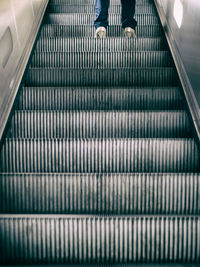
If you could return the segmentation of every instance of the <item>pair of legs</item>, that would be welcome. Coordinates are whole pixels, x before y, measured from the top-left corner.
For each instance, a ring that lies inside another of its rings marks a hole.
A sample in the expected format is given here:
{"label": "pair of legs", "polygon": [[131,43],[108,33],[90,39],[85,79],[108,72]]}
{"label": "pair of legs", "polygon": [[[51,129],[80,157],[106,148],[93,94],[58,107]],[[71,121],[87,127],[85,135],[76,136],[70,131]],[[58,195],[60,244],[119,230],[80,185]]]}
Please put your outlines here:
{"label": "pair of legs", "polygon": [[[137,0],[121,0],[122,8],[122,28],[126,28],[129,27],[133,29],[135,29],[137,25],[137,23],[135,19],[134,20],[135,10],[135,1]],[[95,7],[96,19],[94,23],[96,29],[100,27],[104,27],[107,28],[108,24],[108,12],[110,1],[111,0],[95,0]]]}

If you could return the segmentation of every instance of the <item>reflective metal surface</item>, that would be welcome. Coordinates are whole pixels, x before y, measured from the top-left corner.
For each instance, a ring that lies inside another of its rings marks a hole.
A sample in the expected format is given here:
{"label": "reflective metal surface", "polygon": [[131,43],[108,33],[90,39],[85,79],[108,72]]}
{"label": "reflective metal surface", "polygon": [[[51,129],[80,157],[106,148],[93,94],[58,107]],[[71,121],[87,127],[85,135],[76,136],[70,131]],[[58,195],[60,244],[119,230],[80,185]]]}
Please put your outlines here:
{"label": "reflective metal surface", "polygon": [[185,93],[195,126],[200,138],[200,1],[196,0],[155,0],[156,5],[167,37],[169,42],[169,44],[172,49],[172,53],[176,63],[183,88]]}
{"label": "reflective metal surface", "polygon": [[45,11],[48,0],[1,0],[0,3],[0,140],[4,129],[11,109],[19,86],[27,63],[42,19]]}

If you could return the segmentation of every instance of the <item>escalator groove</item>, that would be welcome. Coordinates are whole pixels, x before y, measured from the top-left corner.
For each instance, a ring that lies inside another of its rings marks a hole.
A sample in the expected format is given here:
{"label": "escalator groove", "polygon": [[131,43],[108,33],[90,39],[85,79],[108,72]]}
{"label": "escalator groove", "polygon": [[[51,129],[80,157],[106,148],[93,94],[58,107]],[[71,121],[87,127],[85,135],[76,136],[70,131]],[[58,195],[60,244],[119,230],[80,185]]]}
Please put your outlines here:
{"label": "escalator groove", "polygon": [[[189,174],[175,173],[132,173],[91,174],[77,174],[48,173],[44,174],[30,173],[2,173],[0,180],[0,184],[2,199],[0,208],[2,212],[19,213],[25,214],[37,212],[41,214],[43,213],[80,214],[134,214],[187,215],[200,215],[199,190],[200,178],[198,174],[188,173]],[[144,190],[146,194],[141,194]],[[106,184],[106,192],[104,189]],[[126,201],[126,205],[122,204]],[[9,193],[12,192],[12,197]]]}
{"label": "escalator groove", "polygon": [[79,110],[128,110],[174,110],[178,109],[180,110],[184,109],[184,103],[182,93],[178,87],[142,87],[138,88],[130,87],[121,87],[97,88],[89,86],[91,87],[24,87],[20,93],[19,97],[18,108],[20,110],[52,110],[56,111]]}
{"label": "escalator groove", "polygon": [[86,38],[88,39],[78,37],[74,38],[73,37],[69,38],[65,37],[40,37],[36,45],[35,53],[44,52],[56,52],[57,50],[60,52],[108,52],[117,51],[115,52],[130,51],[128,52],[135,51],[153,51],[155,52],[160,50],[164,52],[168,51],[167,50],[166,43],[161,37],[150,38],[146,38],[128,39],[125,43],[123,37],[117,37],[113,38],[111,37],[108,39],[103,40],[94,38]]}
{"label": "escalator groove", "polygon": [[[72,25],[66,25],[60,24],[62,25],[54,24],[45,24],[43,28],[41,30],[41,37],[61,37],[65,36],[74,38],[74,36],[79,37],[83,37],[87,36],[90,37],[94,37],[94,26],[92,25],[76,25],[76,28]],[[139,38],[142,37],[150,38],[155,37],[159,37],[163,36],[163,30],[162,30],[160,25],[156,24],[154,25],[139,25],[136,29],[136,33]],[[123,35],[123,30],[122,30],[120,25],[111,25],[108,29],[108,36],[111,37],[122,37]]]}
{"label": "escalator groove", "polygon": [[105,40],[95,38],[94,22],[94,0],[50,0],[36,45],[31,57],[27,72],[16,102],[16,107],[9,122],[9,127],[0,152],[0,261],[1,265],[56,266],[66,265],[73,266],[138,266],[142,264],[146,266],[187,265],[191,266],[200,264],[200,157],[199,148],[193,134],[193,127],[186,106],[186,102],[170,52],[152,0],[136,0],[137,38],[130,39],[125,37],[120,22],[121,7],[120,0],[110,0],[109,26]]}

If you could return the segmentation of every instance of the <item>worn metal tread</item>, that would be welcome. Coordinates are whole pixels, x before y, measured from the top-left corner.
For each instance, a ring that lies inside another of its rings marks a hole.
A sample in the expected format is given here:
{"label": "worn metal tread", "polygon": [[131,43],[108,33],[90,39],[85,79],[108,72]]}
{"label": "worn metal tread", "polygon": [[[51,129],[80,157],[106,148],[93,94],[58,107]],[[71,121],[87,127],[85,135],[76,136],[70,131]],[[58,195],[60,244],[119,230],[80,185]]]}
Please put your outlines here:
{"label": "worn metal tread", "polygon": [[[95,15],[94,13],[81,13],[77,14],[71,13],[73,14],[61,13],[48,13],[46,14],[45,23],[48,24],[55,24],[72,25],[75,27],[78,25],[94,25]],[[136,22],[137,20],[138,25],[142,26],[143,25],[160,25],[160,23],[158,17],[154,14],[136,14],[135,16]],[[121,15],[117,14],[109,14],[109,25],[121,25]]]}
{"label": "worn metal tread", "polygon": [[64,214],[68,213],[79,214],[166,214],[174,214],[200,215],[200,173],[178,174],[153,173],[121,174],[62,174],[58,173],[52,174],[29,173],[25,174],[14,174],[0,173],[0,213],[24,213],[39,214],[46,213]]}
{"label": "worn metal tread", "polygon": [[[46,24],[42,26],[41,33],[41,37],[72,37],[94,37],[95,35],[95,30],[93,25],[75,25],[77,26],[69,25],[47,24]],[[137,37],[159,37],[163,36],[163,31],[160,25],[146,25],[140,26],[140,25],[136,27],[136,33]],[[109,26],[107,32],[107,37],[122,37],[124,36],[124,32],[121,26]]]}
{"label": "worn metal tread", "polygon": [[35,52],[32,56],[30,67],[33,68],[67,68],[74,69],[78,68],[87,69],[91,68],[96,69],[112,69],[120,68],[118,69],[129,68],[148,68],[170,67],[174,65],[170,53],[167,51],[152,51],[144,52],[146,51],[138,52],[101,52],[96,52]]}
{"label": "worn metal tread", "polygon": [[200,157],[197,145],[193,139],[6,139],[0,155],[0,160],[1,164],[0,169],[1,172],[76,172],[86,173],[91,172],[105,173],[118,172],[122,173],[127,172],[198,172],[200,167]]}
{"label": "worn metal tread", "polygon": [[23,87],[19,94],[17,109],[26,110],[99,110],[167,110],[184,109],[184,105],[182,93],[180,89],[176,87],[163,87],[159,88],[143,87],[139,88],[121,87],[98,88],[86,87],[66,87],[62,88],[52,87]]}
{"label": "worn metal tread", "polygon": [[[147,267],[147,264],[137,263],[139,264],[133,263],[129,264],[125,263],[115,264],[98,264],[92,263],[94,264],[88,263],[90,264],[81,264],[82,267]],[[170,263],[170,266],[173,267],[187,267],[188,265],[186,264],[174,263]],[[161,264],[154,264],[148,263],[148,267],[166,267],[166,265],[165,263]],[[45,264],[45,267],[63,267],[63,264],[53,264],[55,265],[49,264]],[[80,264],[69,264],[68,262],[67,266],[70,267],[80,267]],[[31,264],[31,267],[44,267],[44,264],[36,264],[38,265]],[[195,263],[188,266],[193,267],[199,267],[199,266],[198,262],[196,265]],[[23,264],[23,267],[30,267],[30,265]],[[9,263],[9,267],[16,267],[16,265],[10,265]],[[7,267],[7,265],[0,265],[3,267]]]}
{"label": "worn metal tread", "polygon": [[34,263],[91,263],[137,263],[141,262],[150,263],[200,263],[200,217],[180,216],[114,216],[104,217],[61,215],[5,215],[0,218],[1,237],[0,242],[1,249],[0,254],[3,263],[11,264]]}
{"label": "worn metal tread", "polygon": [[[94,0],[51,0],[50,3],[52,5],[81,5],[85,4],[94,5]],[[136,3],[136,5],[148,5],[153,3],[153,0],[137,0]],[[121,5],[121,1],[119,0],[110,0],[110,6],[115,5]]]}
{"label": "worn metal tread", "polygon": [[92,69],[94,68],[86,69],[76,69],[54,68],[30,68],[26,75],[25,86],[83,86],[125,86],[151,86],[155,87],[162,86],[177,86],[178,78],[176,73],[173,67],[167,67],[165,68],[126,68],[126,70],[122,69]]}
{"label": "worn metal tread", "polygon": [[[90,264],[83,264],[82,262],[81,266],[84,267],[147,267],[147,264],[137,263],[128,263],[112,264],[114,263],[109,264],[105,263],[106,264],[92,263],[94,264],[88,263]],[[188,264],[172,263],[170,263],[170,266],[173,267],[187,267],[188,265]],[[166,267],[166,263],[160,264],[155,264],[148,263],[148,267]],[[45,267],[63,267],[63,264],[53,264],[55,265],[49,264],[45,264]],[[69,264],[68,262],[67,267],[80,267],[80,264]],[[44,267],[44,264],[36,264],[38,265],[31,264],[31,267]],[[199,267],[199,266],[198,262],[196,265],[195,263],[188,266],[193,267]],[[30,265],[23,264],[23,267],[30,267]],[[16,265],[11,265],[9,264],[9,267],[16,267]],[[0,265],[3,267],[7,267],[8,265]]]}
{"label": "worn metal tread", "polygon": [[119,111],[73,111],[69,112],[59,111],[16,111],[12,119],[9,133],[9,137],[22,138],[182,138],[191,137],[192,135],[190,128],[190,123],[186,112],[182,111],[146,111],[142,112]]}
{"label": "worn metal tread", "polygon": [[[108,32],[106,40],[98,40],[94,38],[94,0],[51,0],[46,15],[30,68],[27,73],[24,86],[19,96],[18,109],[28,109],[15,111],[8,136],[5,140],[0,155],[0,264],[28,265],[37,264],[79,264],[79,266],[93,264],[107,265],[111,264],[122,265],[126,263],[132,266],[141,263],[150,264],[200,264],[200,205],[200,155],[198,146],[194,139],[190,139],[190,125],[185,111],[176,109],[184,109],[183,95],[177,87],[177,75],[173,66],[163,35],[163,31],[152,0],[136,0],[136,17],[139,25],[136,29],[137,39],[120,38],[124,35],[121,25],[120,0],[111,0]],[[37,111],[44,108],[48,111]]]}
{"label": "worn metal tread", "polygon": [[103,51],[108,52],[137,51],[166,51],[167,47],[165,39],[161,38],[128,38],[130,39],[120,37],[112,38],[109,37],[104,39],[87,37],[80,38],[76,37],[72,38],[62,37],[41,37],[37,42],[36,49],[35,47],[35,52],[82,52],[99,52]]}
{"label": "worn metal tread", "polygon": [[[147,267],[147,264],[137,263],[124,263],[116,264],[111,263],[111,264],[106,263],[102,264],[98,263],[92,263],[86,264],[82,263],[81,266],[84,267]],[[148,267],[166,267],[166,263],[161,264],[157,263],[155,264],[148,263]],[[188,265],[189,264],[171,263],[170,262],[170,266],[173,267],[187,267]],[[63,267],[63,264],[46,264],[45,262],[45,267]],[[80,264],[69,264],[68,262],[67,267],[80,267]],[[31,267],[44,267],[44,264],[36,264],[38,265],[31,264]],[[199,266],[198,262],[197,264],[194,263],[189,265],[191,267],[199,267]],[[23,267],[30,267],[30,265],[23,264]],[[9,264],[9,267],[16,267],[16,265],[11,265]],[[8,265],[0,265],[3,267],[7,267]]]}
{"label": "worn metal tread", "polygon": [[[84,4],[82,3],[78,5],[72,4],[68,5],[63,3],[62,5],[56,4],[58,5],[52,4],[50,3],[48,7],[48,13],[75,13],[73,14],[80,13],[94,13],[94,4]],[[149,3],[149,4],[144,5],[140,3],[138,5],[137,2],[136,0],[136,10],[135,8],[136,14],[155,14],[155,7],[154,5]],[[109,14],[121,14],[121,5],[113,4],[114,5],[110,5],[109,12]]]}

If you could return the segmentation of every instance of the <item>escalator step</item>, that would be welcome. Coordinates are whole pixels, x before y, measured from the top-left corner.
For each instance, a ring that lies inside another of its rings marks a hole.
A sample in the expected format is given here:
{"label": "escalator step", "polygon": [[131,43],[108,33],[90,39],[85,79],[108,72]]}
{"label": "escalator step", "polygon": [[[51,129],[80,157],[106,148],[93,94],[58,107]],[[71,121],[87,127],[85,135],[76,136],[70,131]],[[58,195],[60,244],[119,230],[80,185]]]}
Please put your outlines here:
{"label": "escalator step", "polygon": [[120,68],[118,69],[131,68],[149,68],[169,67],[173,66],[173,62],[169,52],[163,51],[158,51],[146,52],[141,52],[48,52],[34,53],[32,57],[31,63],[30,67],[41,68],[59,68],[82,69],[87,69],[91,68],[96,69],[113,69]]}
{"label": "escalator step", "polygon": [[158,263],[175,263],[200,263],[200,217],[171,217],[167,216],[163,217],[139,216],[114,216],[107,217],[48,215],[5,215],[0,218],[1,237],[0,242],[1,249],[0,254],[3,263],[11,264],[36,263],[55,263],[129,263],[133,262]]}
{"label": "escalator step", "polygon": [[[73,14],[80,13],[94,13],[94,5],[92,4],[83,4],[77,5],[71,4],[73,5],[68,5],[64,4],[60,5],[51,4],[51,1],[50,4],[48,7],[48,12],[51,13],[66,13],[64,14],[71,13],[75,13]],[[155,7],[151,4],[143,5],[139,4],[141,5],[136,5],[136,14],[155,14]],[[111,5],[109,9],[109,14],[121,14],[121,5]]]}
{"label": "escalator step", "polygon": [[118,37],[114,38],[99,39],[95,38],[73,38],[52,37],[48,38],[39,38],[36,47],[35,52],[66,52],[93,52],[97,51],[99,52],[103,51],[108,52],[137,51],[155,51],[160,50],[165,51],[167,49],[165,40],[161,38],[131,38],[127,39]]}
{"label": "escalator step", "polygon": [[[72,26],[81,25],[92,25],[94,24],[95,16],[93,13],[91,14],[84,13],[80,14],[64,14],[50,13],[46,15],[46,18],[45,23],[50,24],[55,24],[74,25]],[[136,13],[135,18],[137,21],[138,25],[159,25],[159,21],[157,16],[156,15],[148,14],[137,14]],[[112,25],[121,25],[121,15],[114,14],[110,14],[109,17],[109,24]]]}
{"label": "escalator step", "polygon": [[172,67],[170,68],[126,68],[126,70],[122,69],[105,69],[101,70],[95,69],[76,69],[54,68],[45,69],[41,68],[30,68],[27,74],[25,82],[25,86],[80,86],[144,86],[176,86],[178,81],[176,73]]}
{"label": "escalator step", "polygon": [[[82,267],[147,267],[147,264],[143,263],[135,264],[137,263],[128,263],[110,264],[106,263],[104,264],[98,264],[92,263],[94,264],[88,263],[90,264],[81,264]],[[186,267],[186,264],[176,263],[170,263],[170,266],[173,267]],[[157,266],[162,267],[166,267],[166,263],[160,264],[156,264],[148,263],[148,267],[153,267]],[[78,264],[74,263],[70,264],[68,262],[67,267],[80,267],[80,264]],[[40,264],[34,265],[36,264],[31,264],[31,267],[44,267],[44,264]],[[198,262],[197,264],[193,263],[195,264],[189,264],[189,267],[199,267],[199,266]],[[57,264],[53,266],[56,267],[61,267],[64,265],[62,264]],[[45,267],[52,267],[52,264],[46,264],[45,262]],[[23,267],[30,267],[30,265],[23,264]],[[9,267],[16,267],[16,265],[10,265],[9,263]],[[7,267],[7,265],[1,265],[1,267]]]}
{"label": "escalator step", "polygon": [[197,145],[193,139],[5,139],[5,143],[0,154],[1,172],[75,172],[86,173],[90,172],[107,173],[116,172],[114,173],[139,172],[195,172],[199,171],[199,164],[200,158]]}
{"label": "escalator step", "polygon": [[189,120],[185,111],[180,111],[164,112],[162,111],[135,112],[115,111],[110,112],[98,111],[83,111],[79,112],[75,111],[70,112],[52,111],[44,112],[46,111],[16,111],[11,123],[10,133],[10,137],[21,138],[183,138],[191,136]]}
{"label": "escalator step", "polygon": [[[52,5],[94,5],[94,0],[51,0],[50,3]],[[153,0],[137,0],[136,2],[136,6],[141,5],[148,5],[153,3]],[[121,4],[121,0],[110,0],[110,6],[115,5],[119,5]]]}
{"label": "escalator step", "polygon": [[110,0],[109,25],[106,39],[100,40],[95,37],[94,21],[95,17],[94,0],[50,0],[41,28],[40,35],[30,61],[30,66],[23,81],[23,86],[11,118],[0,152],[0,265],[59,266],[93,266],[135,266],[176,265],[200,265],[200,156],[198,144],[193,137],[192,127],[185,109],[186,105],[183,93],[180,89],[178,77],[153,0],[136,0],[137,38],[125,38],[121,23],[121,0]]}
{"label": "escalator step", "polygon": [[157,110],[168,110],[183,109],[184,107],[182,95],[179,88],[174,87],[168,88],[164,87],[160,88],[131,88],[117,87],[103,88],[101,89],[88,87],[80,88],[76,87],[66,88],[42,87],[23,87],[19,96],[18,109],[29,110],[105,110]]}
{"label": "escalator step", "polygon": [[[93,25],[75,25],[77,26],[69,25],[47,24],[46,24],[42,27],[41,32],[41,37],[71,37],[75,38],[76,37],[94,37],[95,35],[95,30]],[[163,36],[163,31],[160,26],[161,25],[150,25],[140,26],[141,25],[137,26],[136,31],[137,37],[159,37]],[[107,37],[120,37],[124,36],[124,33],[121,26],[109,26],[108,30],[107,31]]]}
{"label": "escalator step", "polygon": [[189,214],[200,215],[200,203],[199,199],[200,189],[200,174],[104,174],[35,174],[6,174],[0,174],[0,213],[26,213],[30,214],[37,213],[45,213],[98,214]]}

